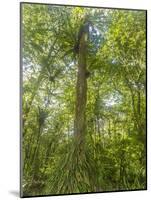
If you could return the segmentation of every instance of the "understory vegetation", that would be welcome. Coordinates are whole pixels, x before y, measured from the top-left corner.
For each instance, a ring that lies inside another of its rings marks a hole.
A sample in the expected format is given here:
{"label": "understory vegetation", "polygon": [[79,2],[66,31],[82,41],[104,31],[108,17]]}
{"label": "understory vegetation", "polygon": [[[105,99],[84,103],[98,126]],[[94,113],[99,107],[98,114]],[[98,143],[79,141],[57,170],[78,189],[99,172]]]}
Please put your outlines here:
{"label": "understory vegetation", "polygon": [[61,194],[81,193],[111,191],[146,189],[146,12],[139,10],[125,10],[45,5],[39,4],[28,4],[24,3],[22,6],[22,71],[23,79],[22,102],[22,192],[23,196],[31,196]]}

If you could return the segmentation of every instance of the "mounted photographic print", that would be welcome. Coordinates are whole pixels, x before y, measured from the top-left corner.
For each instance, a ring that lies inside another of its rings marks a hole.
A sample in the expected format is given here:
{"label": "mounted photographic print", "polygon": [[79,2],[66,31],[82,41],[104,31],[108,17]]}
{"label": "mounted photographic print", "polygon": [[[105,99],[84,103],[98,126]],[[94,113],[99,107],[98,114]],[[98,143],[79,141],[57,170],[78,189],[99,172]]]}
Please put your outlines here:
{"label": "mounted photographic print", "polygon": [[146,10],[86,7],[66,5],[38,4],[39,3],[21,3],[20,7],[21,9],[21,86],[21,197],[34,197],[39,196],[77,194],[104,192],[143,190],[147,190],[146,151],[147,147],[146,124],[146,76],[147,72],[146,57],[146,25],[147,17]]}

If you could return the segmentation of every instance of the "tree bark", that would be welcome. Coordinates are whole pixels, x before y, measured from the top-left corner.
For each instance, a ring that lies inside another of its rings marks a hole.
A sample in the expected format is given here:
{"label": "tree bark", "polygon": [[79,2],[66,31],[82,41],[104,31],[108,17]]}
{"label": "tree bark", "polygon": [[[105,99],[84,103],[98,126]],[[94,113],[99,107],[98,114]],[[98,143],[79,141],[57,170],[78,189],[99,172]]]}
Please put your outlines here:
{"label": "tree bark", "polygon": [[86,75],[87,67],[86,61],[87,47],[87,39],[88,33],[84,31],[83,31],[81,35],[81,37],[79,43],[78,62],[78,70],[77,77],[76,94],[76,98],[75,113],[74,132],[75,137],[79,143],[83,143],[86,132],[86,111],[87,93],[87,79]]}

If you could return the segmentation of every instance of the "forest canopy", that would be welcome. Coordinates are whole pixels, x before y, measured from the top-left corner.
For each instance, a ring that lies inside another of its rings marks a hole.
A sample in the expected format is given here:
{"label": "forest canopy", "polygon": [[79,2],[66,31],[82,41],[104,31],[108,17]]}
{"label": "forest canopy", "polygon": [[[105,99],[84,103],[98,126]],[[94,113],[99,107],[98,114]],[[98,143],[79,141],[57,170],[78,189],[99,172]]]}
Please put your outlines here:
{"label": "forest canopy", "polygon": [[146,189],[146,11],[140,10],[131,10],[79,7],[36,4],[29,4],[23,3],[21,6],[21,35],[22,45],[21,50],[22,74],[23,78],[22,83],[22,157],[22,196],[32,196],[62,194],[97,192]]}

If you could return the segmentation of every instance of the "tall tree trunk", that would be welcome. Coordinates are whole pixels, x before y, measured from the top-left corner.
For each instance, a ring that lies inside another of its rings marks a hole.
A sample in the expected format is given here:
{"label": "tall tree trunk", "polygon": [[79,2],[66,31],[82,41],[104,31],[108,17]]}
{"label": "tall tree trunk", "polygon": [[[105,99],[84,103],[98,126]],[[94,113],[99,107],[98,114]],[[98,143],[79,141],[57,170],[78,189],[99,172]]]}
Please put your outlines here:
{"label": "tall tree trunk", "polygon": [[85,31],[83,31],[81,35],[81,37],[79,43],[78,63],[78,65],[77,81],[76,90],[76,103],[75,114],[74,133],[75,137],[80,145],[82,143],[83,145],[85,135],[86,133],[86,111],[87,93],[87,79],[86,75],[87,69],[86,70],[87,65],[86,63],[87,45],[87,41],[88,33]]}

